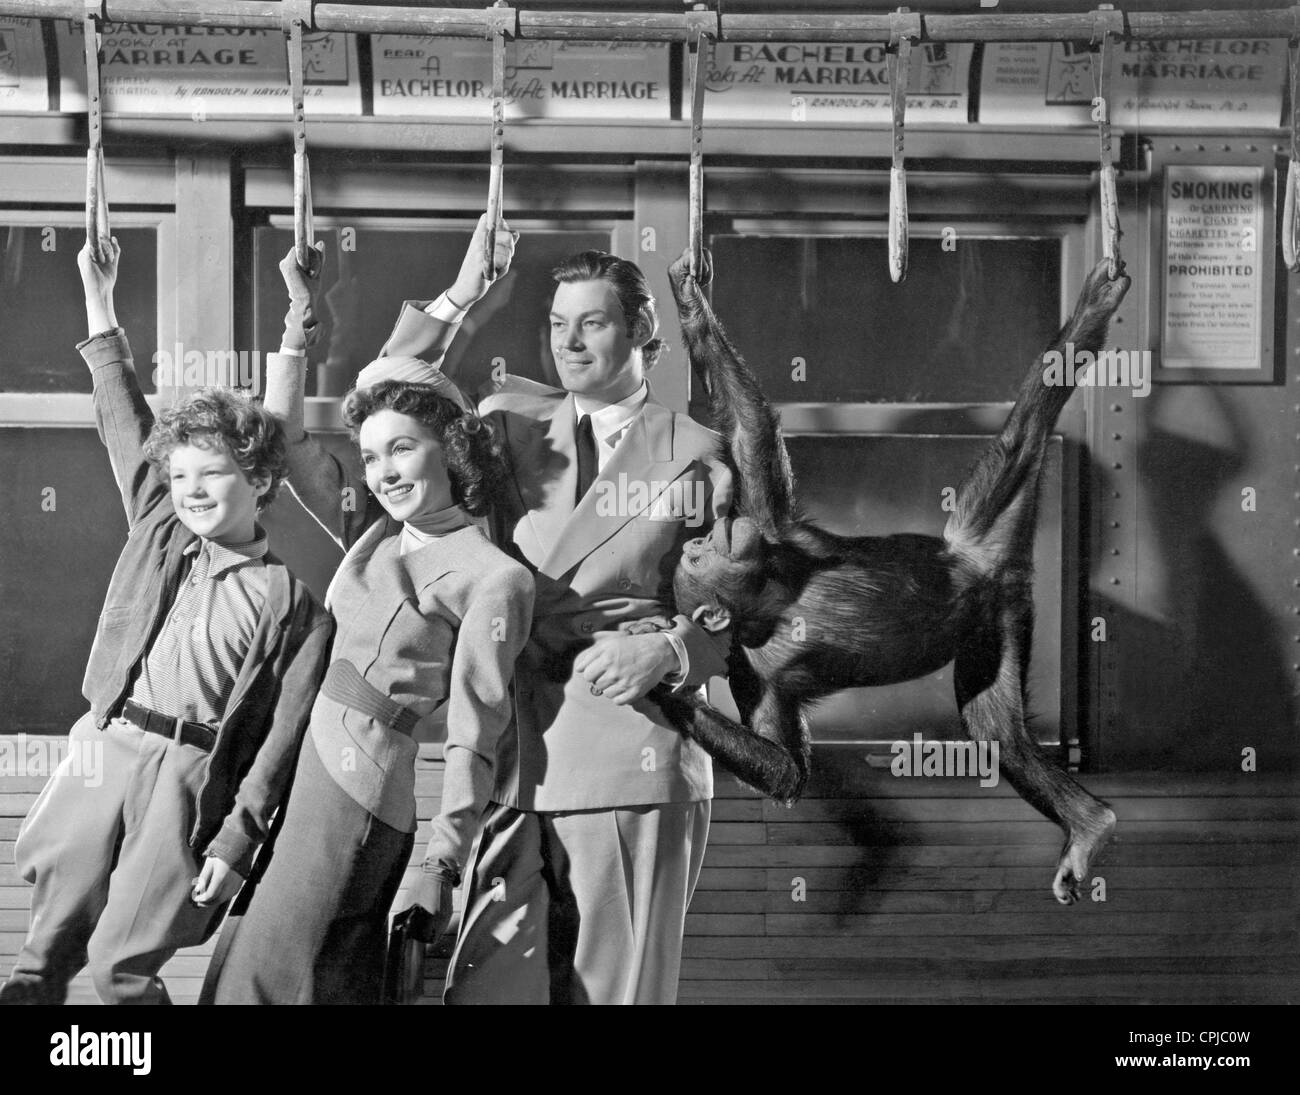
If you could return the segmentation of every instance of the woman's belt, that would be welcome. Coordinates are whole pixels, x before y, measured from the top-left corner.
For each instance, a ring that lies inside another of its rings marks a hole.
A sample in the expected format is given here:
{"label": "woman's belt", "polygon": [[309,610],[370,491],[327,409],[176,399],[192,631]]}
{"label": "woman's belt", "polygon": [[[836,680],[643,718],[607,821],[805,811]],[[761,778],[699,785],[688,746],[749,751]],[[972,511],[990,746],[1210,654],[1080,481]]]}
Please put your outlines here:
{"label": "woman's belt", "polygon": [[339,658],[330,664],[321,687],[322,694],[334,701],[371,717],[397,732],[410,738],[420,718],[418,714],[389,698],[368,682],[351,662]]}

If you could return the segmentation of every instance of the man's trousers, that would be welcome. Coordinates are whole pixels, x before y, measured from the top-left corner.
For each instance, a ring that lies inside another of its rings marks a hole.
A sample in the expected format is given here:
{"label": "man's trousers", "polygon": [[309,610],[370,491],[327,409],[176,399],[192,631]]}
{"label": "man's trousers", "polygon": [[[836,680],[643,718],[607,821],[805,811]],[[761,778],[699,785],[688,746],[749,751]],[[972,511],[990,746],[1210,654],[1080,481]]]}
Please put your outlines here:
{"label": "man's trousers", "polygon": [[497,804],[490,808],[475,851],[465,910],[444,996],[445,1003],[676,1003],[685,916],[700,870],[706,844],[711,804],[708,800],[568,813],[532,813]]}

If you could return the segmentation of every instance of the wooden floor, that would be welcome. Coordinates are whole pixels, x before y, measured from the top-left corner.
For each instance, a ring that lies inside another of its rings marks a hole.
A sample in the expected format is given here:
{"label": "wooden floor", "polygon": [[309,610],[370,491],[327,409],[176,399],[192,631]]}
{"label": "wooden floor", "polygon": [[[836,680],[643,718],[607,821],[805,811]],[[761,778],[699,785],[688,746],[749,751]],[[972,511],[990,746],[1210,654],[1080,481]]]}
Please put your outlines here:
{"label": "wooden floor", "polygon": [[[720,775],[707,856],[687,923],[680,995],[681,1003],[1161,1002],[1300,1002],[1300,784],[1295,779],[1239,774],[1219,778],[1163,774],[1084,777],[1088,788],[1111,803],[1120,819],[1116,838],[1096,867],[1106,897],[1062,909],[1051,896],[1050,883],[1060,846],[1059,832],[1005,787],[981,789],[973,779],[897,779],[852,747],[819,748],[810,795],[792,810],[762,800]],[[0,776],[0,970],[7,974],[27,926],[30,891],[15,875],[12,843],[42,779]],[[194,1001],[212,944],[178,954],[163,971],[176,1002]],[[417,792],[422,820],[437,811],[441,761],[422,756]],[[447,960],[433,955],[428,963],[428,1002],[435,1004]],[[71,1000],[93,1003],[94,991],[84,973],[73,984]]]}

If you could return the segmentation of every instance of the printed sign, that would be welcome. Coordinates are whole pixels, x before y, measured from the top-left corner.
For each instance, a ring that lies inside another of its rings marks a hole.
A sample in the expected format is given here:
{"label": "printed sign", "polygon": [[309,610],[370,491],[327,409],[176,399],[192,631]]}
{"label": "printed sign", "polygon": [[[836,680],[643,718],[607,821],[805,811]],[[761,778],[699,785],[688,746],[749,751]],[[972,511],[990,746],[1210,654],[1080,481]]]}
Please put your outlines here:
{"label": "printed sign", "polygon": [[1165,176],[1165,225],[1162,365],[1163,369],[1259,369],[1262,350],[1263,300],[1262,247],[1273,247],[1273,241],[1263,238],[1264,218],[1263,167],[1169,165]]}
{"label": "printed sign", "polygon": [[[670,115],[669,57],[667,43],[602,43],[555,41],[508,41],[505,80],[507,118],[641,118],[668,119]],[[492,74],[492,46],[488,41],[377,34],[370,39],[373,68],[373,105],[375,114],[489,118]]]}
{"label": "printed sign", "polygon": [[[101,76],[106,111],[117,113],[182,114],[197,118],[227,115],[291,115],[285,33],[279,30],[187,26],[153,23],[107,23],[104,30]],[[314,115],[359,114],[361,105],[354,35],[309,32],[304,35],[304,105],[309,119]],[[57,24],[62,111],[77,112],[86,110],[84,47],[82,26],[62,19]]]}
{"label": "printed sign", "polygon": [[[708,69],[705,105],[705,120],[731,120],[890,123],[890,91],[885,44],[773,43],[716,43]],[[926,43],[913,48],[909,70],[907,121],[963,123],[967,120],[969,76],[972,47],[968,44]],[[684,101],[689,103],[690,63],[685,74]]]}
{"label": "printed sign", "polygon": [[[1274,127],[1280,124],[1287,69],[1286,40],[1225,39],[1221,40],[1129,41],[1115,44],[1110,55],[1111,123],[1120,127],[1205,128]],[[1067,125],[1092,123],[1093,61],[1086,43],[1016,43],[987,43],[982,62],[979,122],[1000,125]]]}
{"label": "printed sign", "polygon": [[46,111],[49,107],[49,98],[45,54],[40,23],[37,19],[0,18],[0,112]]}

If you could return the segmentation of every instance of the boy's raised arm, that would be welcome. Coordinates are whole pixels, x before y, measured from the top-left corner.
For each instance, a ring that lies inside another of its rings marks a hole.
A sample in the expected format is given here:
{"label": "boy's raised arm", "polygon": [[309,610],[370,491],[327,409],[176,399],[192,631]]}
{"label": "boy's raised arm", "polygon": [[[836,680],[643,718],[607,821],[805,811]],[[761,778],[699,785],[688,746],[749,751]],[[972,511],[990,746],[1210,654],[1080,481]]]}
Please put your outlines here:
{"label": "boy's raised arm", "polygon": [[106,447],[129,523],[132,527],[157,504],[169,504],[170,490],[154,476],[142,448],[155,419],[141,390],[125,334],[116,323],[113,294],[121,252],[117,239],[103,240],[105,260],[97,263],[87,243],[78,254],[78,265],[84,286],[89,338],[77,346],[91,371],[97,429]]}

